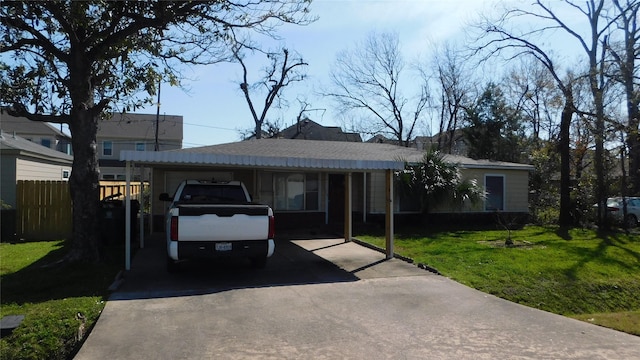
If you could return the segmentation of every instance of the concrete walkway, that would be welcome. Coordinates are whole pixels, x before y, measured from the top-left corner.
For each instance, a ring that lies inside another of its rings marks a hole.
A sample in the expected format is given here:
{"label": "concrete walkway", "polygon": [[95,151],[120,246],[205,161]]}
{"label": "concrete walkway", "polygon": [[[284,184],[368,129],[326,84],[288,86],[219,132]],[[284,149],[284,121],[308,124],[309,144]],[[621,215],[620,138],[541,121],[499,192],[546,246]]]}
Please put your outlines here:
{"label": "concrete walkway", "polygon": [[155,237],[148,241],[146,248],[138,251],[123,285],[112,296],[95,327],[75,359],[451,359],[640,359],[640,338],[512,303],[480,292],[396,259],[386,261],[382,254],[352,242],[346,243],[339,239],[282,239],[277,241],[276,253],[264,270],[254,270],[244,261],[227,261],[217,264],[188,264],[179,274],[168,274],[164,268],[164,251],[161,238]]}

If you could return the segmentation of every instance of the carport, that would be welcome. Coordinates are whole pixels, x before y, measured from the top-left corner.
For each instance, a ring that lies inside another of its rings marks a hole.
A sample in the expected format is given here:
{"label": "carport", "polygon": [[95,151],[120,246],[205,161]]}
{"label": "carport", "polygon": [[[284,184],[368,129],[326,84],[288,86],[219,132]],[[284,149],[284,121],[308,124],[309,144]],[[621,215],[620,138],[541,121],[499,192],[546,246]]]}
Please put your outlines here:
{"label": "carport", "polygon": [[[126,250],[125,259],[126,269],[130,270],[131,258],[131,191],[132,169],[137,168],[171,167],[173,169],[219,169],[225,167],[277,170],[287,169],[332,171],[344,174],[344,239],[349,242],[352,237],[353,220],[352,207],[352,194],[353,188],[352,173],[385,172],[385,207],[386,259],[392,258],[394,251],[394,230],[393,181],[394,171],[402,170],[406,161],[422,156],[418,150],[386,144],[277,139],[259,139],[226,144],[170,151],[153,152],[149,151],[121,151],[120,160],[125,162],[126,174]],[[140,246],[144,248],[144,232],[140,230]],[[158,194],[152,194],[152,199],[156,198]]]}

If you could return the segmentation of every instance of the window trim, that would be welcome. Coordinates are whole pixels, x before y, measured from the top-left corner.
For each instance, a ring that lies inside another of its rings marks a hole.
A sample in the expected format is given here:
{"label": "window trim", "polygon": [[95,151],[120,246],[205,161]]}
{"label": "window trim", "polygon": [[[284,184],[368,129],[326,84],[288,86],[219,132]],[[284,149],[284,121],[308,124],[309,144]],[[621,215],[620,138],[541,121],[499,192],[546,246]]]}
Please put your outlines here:
{"label": "window trim", "polygon": [[[484,175],[484,190],[487,195],[484,201],[483,210],[486,212],[503,211],[503,212],[507,210],[506,203],[506,174],[497,174],[489,173]],[[501,201],[502,199],[501,209],[488,209],[487,206],[489,203],[489,197],[490,195],[487,189],[487,177],[498,178],[502,178],[502,192]]]}
{"label": "window trim", "polygon": [[[102,143],[102,156],[111,157],[113,156],[113,141],[109,140],[104,140]],[[109,149],[109,154],[106,153],[107,148],[105,144],[109,144],[108,151]]]}
{"label": "window trim", "polygon": [[[307,172],[285,171],[265,171],[271,178],[271,188],[267,190],[270,191],[271,205],[273,209],[279,212],[294,212],[298,213],[307,212],[316,212],[321,211],[321,197],[322,193],[321,189],[322,179],[321,173],[317,172]],[[278,209],[276,206],[276,188],[277,184],[276,177],[279,175],[286,175],[287,177],[293,175],[302,175],[303,179],[302,205],[302,209]],[[307,189],[308,183],[307,175],[314,175],[316,180],[318,183],[318,190],[309,192]],[[317,209],[307,209],[308,203],[307,195],[315,192]],[[261,188],[261,198],[266,191],[262,186],[262,181],[260,184]]]}

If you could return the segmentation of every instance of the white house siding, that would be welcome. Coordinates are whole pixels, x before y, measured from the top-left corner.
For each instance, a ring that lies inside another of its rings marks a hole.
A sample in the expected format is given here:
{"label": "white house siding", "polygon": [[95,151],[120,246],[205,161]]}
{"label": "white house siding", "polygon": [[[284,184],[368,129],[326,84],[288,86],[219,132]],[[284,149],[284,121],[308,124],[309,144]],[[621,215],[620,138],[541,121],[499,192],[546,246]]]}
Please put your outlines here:
{"label": "white house siding", "polygon": [[[372,172],[368,174],[367,196],[369,200],[368,203],[368,209],[370,214],[384,214],[386,210],[386,180],[384,172]],[[399,206],[398,202],[394,200],[394,212],[398,210]],[[397,196],[395,196],[396,200]]]}
{"label": "white house siding", "polygon": [[507,194],[505,211],[512,212],[528,212],[529,210],[528,198],[529,190],[529,173],[524,171],[505,171],[506,179],[506,188]]}
{"label": "white house siding", "polygon": [[[155,146],[154,140],[125,138],[119,137],[101,137],[97,139],[99,146],[99,158],[102,159],[119,160],[121,151],[128,150],[137,151],[136,144],[143,143],[145,147],[145,151],[153,151]],[[181,144],[179,141],[171,140],[161,140],[161,150],[175,150],[181,148]],[[111,155],[104,155],[104,142],[111,142],[112,148]]]}
{"label": "white house siding", "polygon": [[[484,188],[485,174],[505,176],[505,212],[528,212],[528,183],[529,173],[525,170],[514,170],[486,169],[461,169],[463,178],[468,179],[475,179],[479,187]],[[369,212],[375,214],[384,213],[385,209],[385,178],[384,173],[370,173],[368,182]],[[460,206],[456,206],[444,204],[429,209],[433,213],[470,212],[484,212],[484,204],[481,202],[474,204],[467,202]],[[399,197],[397,192],[394,197],[394,211],[399,212]]]}
{"label": "white house siding", "polygon": [[[504,212],[529,212],[528,201],[528,186],[529,172],[524,170],[482,169],[461,169],[462,174],[464,179],[475,179],[479,187],[484,189],[485,185],[485,175],[503,176],[505,189]],[[484,212],[484,204],[482,201],[476,204],[465,203],[462,208],[450,206],[443,206],[435,209],[431,212],[437,213],[458,212]]]}
{"label": "white house siding", "polygon": [[58,181],[63,180],[63,170],[71,171],[71,166],[67,166],[51,164],[24,159],[16,159],[16,180],[49,180]]}

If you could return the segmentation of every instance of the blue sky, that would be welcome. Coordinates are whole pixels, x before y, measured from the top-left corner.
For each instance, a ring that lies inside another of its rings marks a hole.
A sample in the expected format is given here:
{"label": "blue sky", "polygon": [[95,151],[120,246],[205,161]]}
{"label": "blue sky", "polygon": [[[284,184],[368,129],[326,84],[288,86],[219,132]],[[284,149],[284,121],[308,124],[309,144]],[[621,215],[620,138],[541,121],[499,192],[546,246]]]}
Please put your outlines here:
{"label": "blue sky", "polygon": [[[431,44],[460,38],[466,25],[491,5],[493,1],[459,0],[314,0],[311,11],[320,19],[308,26],[282,26],[278,32],[282,39],[277,45],[298,52],[309,65],[306,70],[308,77],[304,82],[285,89],[284,95],[290,105],[288,110],[271,109],[270,118],[282,118],[285,126],[292,124],[298,112],[299,106],[295,99],[299,97],[304,98],[314,108],[324,110],[305,113],[313,120],[327,126],[338,126],[342,125],[331,101],[318,95],[318,89],[327,85],[331,65],[339,51],[353,47],[373,31],[381,32],[392,31],[398,33],[405,59],[408,63],[416,56],[427,57]],[[233,142],[240,139],[240,129],[252,128],[253,122],[250,112],[238,85],[242,69],[236,64],[219,64],[203,67],[192,67],[183,72],[191,79],[184,83],[188,88],[187,92],[177,88],[172,88],[165,84],[162,88],[160,114],[182,115],[184,120],[183,147],[193,147]],[[255,59],[248,72],[257,78],[266,62]],[[136,112],[156,114],[156,106],[151,106]],[[253,101],[259,104],[259,112],[263,97],[258,97]]]}

